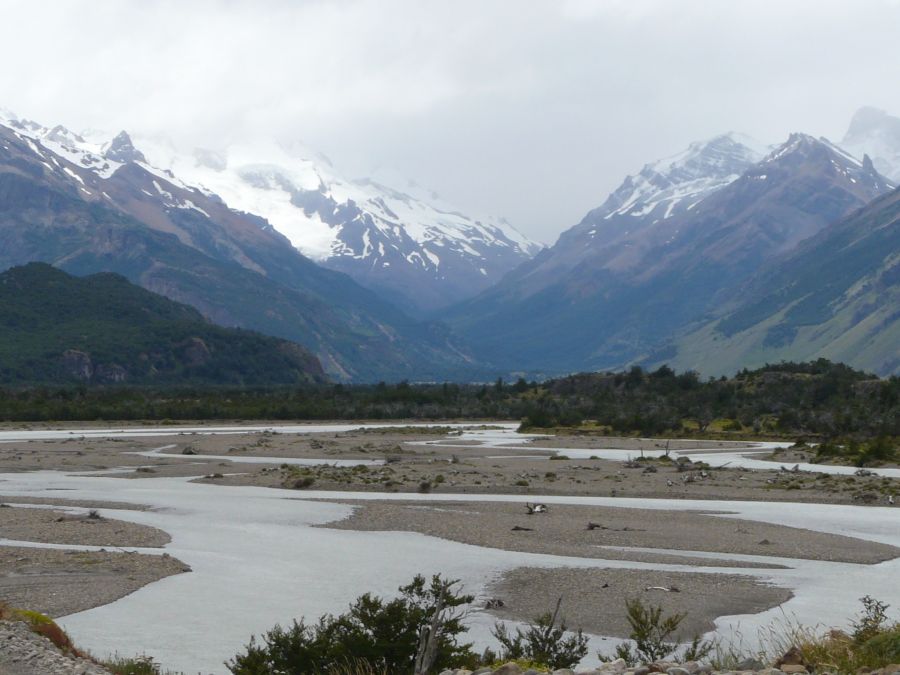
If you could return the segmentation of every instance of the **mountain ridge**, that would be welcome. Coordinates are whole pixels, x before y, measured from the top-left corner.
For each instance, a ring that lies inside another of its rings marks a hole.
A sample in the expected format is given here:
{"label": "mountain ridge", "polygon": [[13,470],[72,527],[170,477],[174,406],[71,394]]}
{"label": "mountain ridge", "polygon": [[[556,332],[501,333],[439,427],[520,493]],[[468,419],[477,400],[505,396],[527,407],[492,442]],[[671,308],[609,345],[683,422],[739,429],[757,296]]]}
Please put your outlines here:
{"label": "mountain ridge", "polygon": [[[451,311],[451,323],[480,350],[479,356],[514,367],[550,374],[580,370],[622,367],[726,300],[729,292],[766,260],[788,250],[832,222],[890,189],[891,184],[875,171],[870,161],[859,161],[826,140],[795,133],[769,155],[745,168],[737,178],[704,193],[700,200],[668,218],[646,216],[654,212],[635,203],[639,216],[617,214],[614,209],[595,210],[547,251],[509,275],[495,287]],[[594,225],[602,226],[608,214],[627,219],[628,229],[616,228],[606,239],[588,238]],[[626,179],[623,188],[631,189],[635,181]]]}
{"label": "mountain ridge", "polygon": [[106,272],[78,278],[45,263],[32,263],[0,272],[0,381],[6,385],[65,383],[174,385],[179,384],[228,385],[252,386],[313,384],[327,381],[320,363],[309,351],[293,343],[253,332],[220,327],[205,320],[197,310],[136,286],[120,275]]}
{"label": "mountain ridge", "polygon": [[259,217],[234,211],[215,195],[182,183],[175,176],[145,164],[129,150],[124,136],[116,146],[116,156],[133,160],[123,163],[105,156],[107,149],[61,128],[50,129],[19,120],[0,126],[0,240],[0,269],[36,260],[52,263],[79,274],[113,270],[149,289],[191,305],[223,325],[250,328],[309,346],[319,357],[328,372],[337,379],[366,381],[404,377],[427,380],[483,372],[447,328],[417,321],[341,273],[322,268],[300,254],[281,234]]}

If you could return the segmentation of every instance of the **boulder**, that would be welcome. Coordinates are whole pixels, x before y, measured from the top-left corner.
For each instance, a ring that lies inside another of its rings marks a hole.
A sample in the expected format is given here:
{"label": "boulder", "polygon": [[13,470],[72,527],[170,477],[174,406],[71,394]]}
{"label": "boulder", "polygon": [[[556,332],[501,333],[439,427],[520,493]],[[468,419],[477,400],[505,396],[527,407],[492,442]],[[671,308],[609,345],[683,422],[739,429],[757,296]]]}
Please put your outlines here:
{"label": "boulder", "polygon": [[741,671],[762,671],[766,666],[759,660],[755,658],[750,657],[743,660],[736,665],[734,669]]}
{"label": "boulder", "polygon": [[789,665],[803,665],[804,662],[801,650],[795,646],[788,649],[774,665],[784,672],[786,672],[782,666]]}
{"label": "boulder", "polygon": [[513,663],[507,663],[493,671],[491,675],[523,675],[523,671],[517,664]]}
{"label": "boulder", "polygon": [[798,675],[803,674],[808,672],[805,666],[801,664],[786,664],[781,666],[780,670],[787,675]]}

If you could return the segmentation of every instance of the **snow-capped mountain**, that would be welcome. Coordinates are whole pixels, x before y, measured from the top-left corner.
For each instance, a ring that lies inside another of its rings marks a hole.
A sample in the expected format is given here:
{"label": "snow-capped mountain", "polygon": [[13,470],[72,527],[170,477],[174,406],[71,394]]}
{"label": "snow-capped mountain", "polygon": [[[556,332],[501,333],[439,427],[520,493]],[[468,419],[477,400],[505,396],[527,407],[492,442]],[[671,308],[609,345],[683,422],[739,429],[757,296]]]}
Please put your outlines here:
{"label": "snow-capped mountain", "polygon": [[696,144],[678,156],[647,165],[638,175],[627,178],[619,189],[575,227],[563,234],[555,245],[505,278],[501,283],[448,312],[451,324],[481,350],[481,357],[547,373],[621,367],[649,352],[692,322],[717,311],[761,265],[794,249],[800,242],[894,188],[866,158],[860,161],[828,141],[797,133],[760,160],[761,148],[737,142],[731,135]]}
{"label": "snow-capped mountain", "polygon": [[166,168],[185,182],[219,195],[230,207],[261,216],[286,237],[301,253],[326,266],[347,273],[359,282],[416,311],[433,310],[471,296],[499,280],[506,273],[541,249],[501,219],[476,219],[462,214],[412,183],[399,190],[370,179],[348,180],[337,173],[328,160],[301,145],[233,146],[223,153],[200,150],[182,154],[167,143],[141,139],[138,143],[154,165]]}
{"label": "snow-capped mountain", "polygon": [[744,171],[764,157],[770,148],[743,134],[731,132],[693,143],[680,153],[647,164],[636,174],[627,176],[600,206],[588,212],[581,222],[561,234],[556,244],[531,265],[525,265],[515,273],[517,284],[526,292],[539,289],[550,275],[564,274],[579,264],[597,265],[597,256],[606,251],[620,250],[621,246],[640,238],[644,230],[668,221],[674,221],[693,210],[702,200],[738,179]]}
{"label": "snow-capped mountain", "polygon": [[645,165],[638,174],[627,176],[621,185],[611,193],[602,205],[588,213],[579,225],[564,233],[564,237],[580,237],[598,241],[601,245],[624,231],[630,231],[642,224],[649,224],[677,216],[692,209],[707,196],[738,179],[747,168],[759,161],[770,151],[768,147],[746,135],[731,132],[702,141],[691,143],[688,148],[677,154]]}
{"label": "snow-capped mountain", "polygon": [[858,157],[869,156],[878,172],[896,182],[900,182],[900,117],[892,116],[883,111],[870,107],[863,107],[856,112],[845,136],[840,145],[848,151]]}
{"label": "snow-capped mountain", "polygon": [[390,378],[445,379],[452,373],[475,372],[479,367],[445,326],[417,321],[346,275],[320,266],[308,259],[262,217],[230,208],[219,196],[179,180],[172,173],[152,166],[124,132],[115,136],[79,135],[60,127],[50,128],[3,112],[0,123],[0,270],[34,261],[47,262],[75,274],[115,271],[145,288],[194,307],[218,324],[247,328],[300,343],[313,351],[331,376],[343,380],[377,381]]}

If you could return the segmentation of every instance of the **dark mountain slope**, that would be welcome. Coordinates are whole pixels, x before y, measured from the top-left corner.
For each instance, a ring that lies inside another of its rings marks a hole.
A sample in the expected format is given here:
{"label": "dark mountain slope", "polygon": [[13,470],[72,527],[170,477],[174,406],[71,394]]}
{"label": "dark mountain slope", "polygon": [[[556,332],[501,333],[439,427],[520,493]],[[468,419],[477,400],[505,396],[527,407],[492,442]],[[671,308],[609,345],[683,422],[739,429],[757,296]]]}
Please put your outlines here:
{"label": "dark mountain slope", "polygon": [[100,383],[246,385],[289,385],[325,381],[319,360],[299,345],[248,331],[219,327],[208,322],[196,310],[135,286],[119,275],[107,273],[78,278],[43,263],[33,263],[0,273],[0,381],[4,384],[41,384],[75,382]]}
{"label": "dark mountain slope", "polygon": [[823,357],[841,361],[885,375],[900,373],[900,191],[894,191],[802,243],[794,252],[768,264],[740,290],[740,302],[724,317],[699,326],[677,341],[677,353],[668,361],[706,373],[725,373],[769,362]]}

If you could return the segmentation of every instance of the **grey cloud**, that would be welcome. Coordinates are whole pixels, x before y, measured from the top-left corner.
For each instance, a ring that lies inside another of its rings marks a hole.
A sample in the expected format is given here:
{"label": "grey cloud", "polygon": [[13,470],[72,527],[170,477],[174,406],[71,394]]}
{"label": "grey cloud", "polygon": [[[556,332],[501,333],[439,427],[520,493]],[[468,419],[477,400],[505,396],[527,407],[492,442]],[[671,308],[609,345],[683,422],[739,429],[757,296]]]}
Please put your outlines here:
{"label": "grey cloud", "polygon": [[637,0],[571,0],[567,2],[366,0],[329,2],[193,0],[189,2],[159,1],[69,0],[47,3],[2,0],[0,105],[43,122],[170,135],[180,142],[218,148],[233,140],[267,136],[303,140],[355,174],[389,166],[431,187],[466,211],[504,215],[526,233],[548,243],[595,205],[629,172],[696,139],[735,129],[774,143],[796,129],[839,139],[855,108],[868,103],[900,114],[899,2],[888,0],[853,3],[823,0],[732,2]]}

